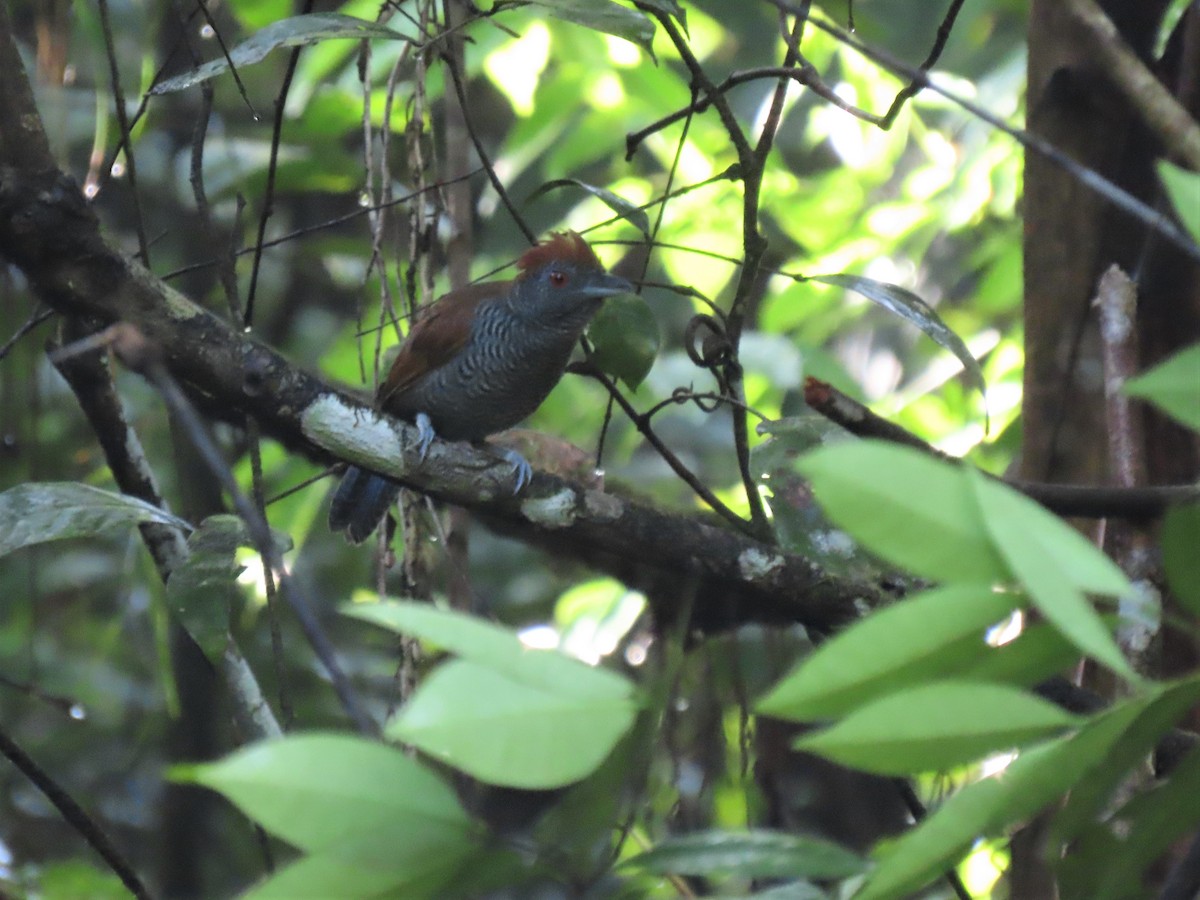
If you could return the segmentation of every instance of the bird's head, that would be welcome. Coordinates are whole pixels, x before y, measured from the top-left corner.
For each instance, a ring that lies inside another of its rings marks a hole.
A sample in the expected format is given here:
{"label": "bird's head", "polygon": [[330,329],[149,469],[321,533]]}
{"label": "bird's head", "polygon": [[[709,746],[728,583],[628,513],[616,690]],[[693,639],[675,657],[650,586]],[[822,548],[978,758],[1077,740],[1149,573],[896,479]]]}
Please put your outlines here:
{"label": "bird's head", "polygon": [[514,312],[523,317],[542,320],[563,319],[585,323],[605,298],[616,294],[633,292],[633,285],[625,279],[607,272],[588,244],[576,232],[556,233],[527,252],[517,262],[520,273],[514,283]]}

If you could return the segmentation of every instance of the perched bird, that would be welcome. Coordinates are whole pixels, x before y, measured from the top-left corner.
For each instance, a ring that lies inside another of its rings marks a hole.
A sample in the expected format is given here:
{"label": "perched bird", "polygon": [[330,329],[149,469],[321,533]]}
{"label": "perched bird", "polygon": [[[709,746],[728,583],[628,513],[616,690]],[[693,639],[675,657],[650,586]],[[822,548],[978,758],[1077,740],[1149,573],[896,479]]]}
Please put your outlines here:
{"label": "perched bird", "polygon": [[[633,290],[630,282],[606,272],[590,246],[575,232],[555,234],[526,252],[518,261],[519,275],[513,280],[476,284],[448,293],[425,309],[415,322],[377,393],[378,408],[417,425],[422,460],[435,436],[454,441],[475,441],[518,424],[539,406],[561,377],[577,340],[606,297]],[[373,531],[397,495],[399,485],[383,477],[351,466],[345,473],[333,499],[328,520],[333,531],[345,530],[350,541],[360,543]],[[528,462],[514,451],[504,451],[516,469],[518,493],[532,475]]]}

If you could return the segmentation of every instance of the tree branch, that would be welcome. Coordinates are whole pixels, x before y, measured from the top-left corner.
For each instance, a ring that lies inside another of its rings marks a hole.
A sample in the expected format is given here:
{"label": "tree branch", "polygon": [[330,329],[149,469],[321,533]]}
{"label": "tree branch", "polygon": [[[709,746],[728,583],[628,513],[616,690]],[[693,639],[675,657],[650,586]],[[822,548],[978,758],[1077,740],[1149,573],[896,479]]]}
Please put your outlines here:
{"label": "tree branch", "polygon": [[133,324],[156,348],[169,372],[197,405],[210,415],[237,421],[248,415],[258,420],[265,434],[318,461],[345,459],[392,477],[406,485],[479,513],[490,525],[518,538],[590,564],[635,585],[653,584],[664,578],[695,577],[702,586],[696,624],[722,628],[749,620],[799,623],[827,630],[858,616],[862,602],[873,607],[889,596],[879,585],[832,576],[813,562],[719,527],[700,517],[675,514],[538,472],[520,496],[513,496],[512,468],[495,453],[437,441],[423,463],[412,451],[417,433],[410,425],[380,414],[360,400],[287,363],[282,357],[205,311],[105,243],[96,220],[73,181],[58,171],[34,174],[0,166],[0,254],[23,270],[37,296],[61,314]]}

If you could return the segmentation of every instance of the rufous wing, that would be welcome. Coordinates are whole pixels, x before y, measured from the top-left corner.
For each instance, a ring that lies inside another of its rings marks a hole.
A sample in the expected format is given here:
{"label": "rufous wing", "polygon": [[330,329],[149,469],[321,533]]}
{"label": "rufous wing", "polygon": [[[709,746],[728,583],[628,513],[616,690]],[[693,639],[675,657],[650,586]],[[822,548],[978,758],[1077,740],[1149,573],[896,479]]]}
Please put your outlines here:
{"label": "rufous wing", "polygon": [[470,285],[445,295],[419,313],[405,341],[397,354],[386,379],[377,391],[377,405],[385,410],[420,378],[448,363],[467,343],[478,307],[487,300],[504,294],[511,289],[512,281],[501,281]]}

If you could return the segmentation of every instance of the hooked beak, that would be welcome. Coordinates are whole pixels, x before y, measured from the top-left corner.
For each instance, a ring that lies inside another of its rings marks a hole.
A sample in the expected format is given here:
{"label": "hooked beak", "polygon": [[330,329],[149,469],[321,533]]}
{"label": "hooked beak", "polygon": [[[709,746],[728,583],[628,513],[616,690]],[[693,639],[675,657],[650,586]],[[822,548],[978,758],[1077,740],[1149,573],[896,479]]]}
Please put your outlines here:
{"label": "hooked beak", "polygon": [[589,295],[598,299],[603,299],[617,294],[628,293],[634,293],[634,285],[624,278],[603,271],[591,279],[587,286],[586,290]]}

